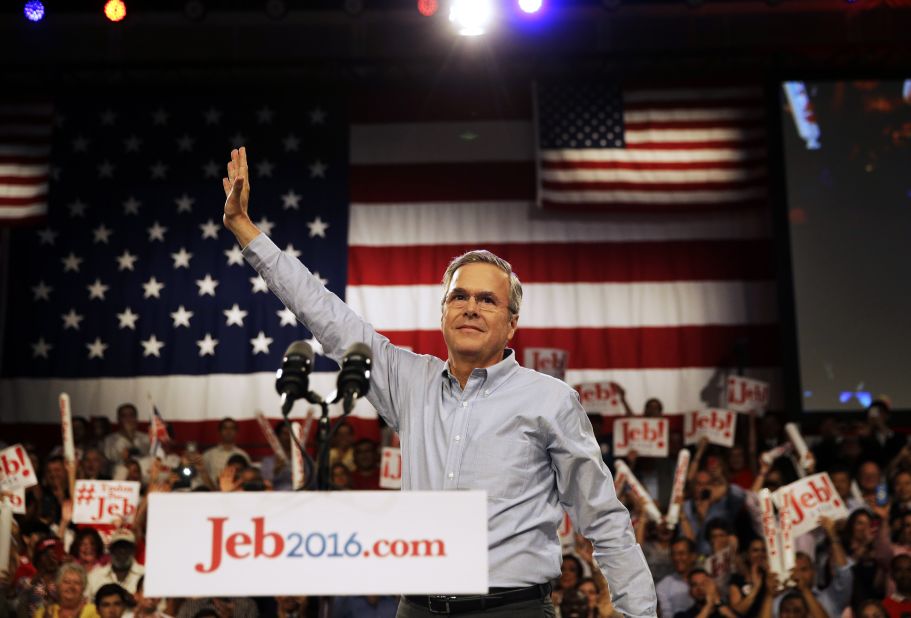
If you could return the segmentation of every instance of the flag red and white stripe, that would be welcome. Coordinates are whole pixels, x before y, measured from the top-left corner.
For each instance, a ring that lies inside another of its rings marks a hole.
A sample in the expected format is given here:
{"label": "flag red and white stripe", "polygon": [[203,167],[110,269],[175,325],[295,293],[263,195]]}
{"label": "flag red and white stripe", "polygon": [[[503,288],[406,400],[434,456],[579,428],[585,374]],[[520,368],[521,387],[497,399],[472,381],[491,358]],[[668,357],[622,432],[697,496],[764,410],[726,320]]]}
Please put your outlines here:
{"label": "flag red and white stripe", "polygon": [[47,214],[47,200],[50,171],[50,153],[52,140],[53,108],[49,103],[20,103],[16,104],[0,104],[0,223],[21,223],[42,218]]}

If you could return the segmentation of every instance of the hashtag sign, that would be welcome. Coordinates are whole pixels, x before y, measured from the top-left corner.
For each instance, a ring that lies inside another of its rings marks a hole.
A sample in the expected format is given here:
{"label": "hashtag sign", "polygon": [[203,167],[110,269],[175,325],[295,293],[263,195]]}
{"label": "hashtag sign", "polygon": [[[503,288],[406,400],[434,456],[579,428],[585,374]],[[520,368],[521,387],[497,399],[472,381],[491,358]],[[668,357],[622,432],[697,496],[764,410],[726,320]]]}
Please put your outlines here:
{"label": "hashtag sign", "polygon": [[90,485],[80,487],[77,493],[77,503],[82,504],[86,504],[92,501],[94,497],[94,487]]}

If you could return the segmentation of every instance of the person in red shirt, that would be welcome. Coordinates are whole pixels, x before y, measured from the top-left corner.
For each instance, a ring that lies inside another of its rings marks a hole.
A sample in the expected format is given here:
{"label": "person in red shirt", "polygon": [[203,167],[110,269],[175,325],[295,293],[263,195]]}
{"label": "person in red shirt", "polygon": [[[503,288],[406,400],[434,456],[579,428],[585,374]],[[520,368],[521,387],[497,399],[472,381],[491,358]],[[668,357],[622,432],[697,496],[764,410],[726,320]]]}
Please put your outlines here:
{"label": "person in red shirt", "polygon": [[891,618],[900,618],[911,613],[911,556],[904,554],[893,557],[891,563],[891,572],[897,590],[883,601],[883,607]]}
{"label": "person in red shirt", "polygon": [[364,438],[356,442],[353,448],[354,452],[354,470],[351,475],[351,480],[352,489],[359,490],[376,490],[380,489],[379,482],[380,471],[379,464],[379,453],[378,444],[372,440]]}

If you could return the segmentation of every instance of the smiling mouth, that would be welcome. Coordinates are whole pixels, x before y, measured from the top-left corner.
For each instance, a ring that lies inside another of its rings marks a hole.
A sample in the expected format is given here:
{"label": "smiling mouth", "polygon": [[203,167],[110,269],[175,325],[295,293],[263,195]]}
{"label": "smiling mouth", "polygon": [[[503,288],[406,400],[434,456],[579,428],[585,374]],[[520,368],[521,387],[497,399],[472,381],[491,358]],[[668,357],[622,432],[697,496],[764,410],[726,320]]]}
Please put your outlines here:
{"label": "smiling mouth", "polygon": [[458,329],[456,330],[469,330],[477,332],[483,332],[480,328],[468,325],[464,325],[456,328]]}

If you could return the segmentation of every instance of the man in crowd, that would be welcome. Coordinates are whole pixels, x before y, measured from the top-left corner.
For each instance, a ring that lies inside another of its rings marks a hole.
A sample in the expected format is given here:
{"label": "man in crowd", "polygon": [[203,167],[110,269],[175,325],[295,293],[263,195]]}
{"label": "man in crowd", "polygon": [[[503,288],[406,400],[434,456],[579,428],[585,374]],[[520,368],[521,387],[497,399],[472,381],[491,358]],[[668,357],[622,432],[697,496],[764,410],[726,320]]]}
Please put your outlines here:
{"label": "man in crowd", "polygon": [[894,557],[891,562],[891,573],[895,586],[895,591],[883,601],[883,607],[889,614],[890,618],[903,618],[911,613],[911,555],[903,554]]}
{"label": "man in crowd", "polygon": [[656,615],[654,585],[624,506],[619,502],[589,421],[575,391],[562,382],[520,366],[508,344],[517,330],[523,287],[508,262],[486,251],[472,251],[452,261],[444,274],[440,322],[448,353],[447,361],[395,347],[327,289],[300,262],[281,252],[253,223],[247,212],[250,190],[245,149],[233,150],[223,186],[226,194],[223,221],[243,249],[244,255],[276,294],[312,332],[330,358],[340,362],[346,348],[357,342],[367,342],[373,358],[368,399],[402,438],[403,490],[485,489],[488,496],[489,585],[497,590],[480,598],[405,597],[399,605],[399,617],[429,616],[443,606],[458,611],[498,610],[535,613],[552,611],[549,581],[558,575],[562,549],[554,533],[566,507],[581,533],[594,542],[596,557],[609,582],[616,610],[634,617]]}
{"label": "man in crowd", "polygon": [[100,618],[122,618],[128,606],[131,602],[130,594],[119,585],[112,583],[102,585],[94,595],[94,602]]}
{"label": "man in crowd", "polygon": [[733,522],[743,507],[746,495],[744,490],[738,486],[730,484],[722,477],[713,475],[708,470],[699,470],[695,476],[693,484],[693,497],[684,502],[684,513],[687,518],[695,536],[697,552],[703,555],[708,555],[712,554],[709,542],[703,532],[703,527],[709,520],[716,519]]}
{"label": "man in crowd", "polygon": [[124,403],[117,408],[117,419],[118,427],[117,431],[107,436],[104,441],[103,450],[105,456],[112,465],[122,465],[129,459],[149,455],[150,443],[148,435],[144,432],[138,430],[138,413],[136,407],[130,403]]}
{"label": "man in crowd", "polygon": [[656,586],[658,601],[662,617],[671,616],[688,609],[692,603],[690,584],[687,577],[694,566],[697,557],[693,541],[687,538],[679,538],[671,544],[671,559],[675,572],[666,576]]}
{"label": "man in crowd", "polygon": [[132,595],[136,590],[139,579],[143,576],[145,569],[135,561],[135,536],[130,530],[122,529],[113,533],[109,543],[109,551],[111,555],[111,562],[106,566],[97,567],[89,574],[88,593],[90,597],[94,596],[100,588],[106,584],[117,584],[123,588]]}
{"label": "man in crowd", "polygon": [[725,604],[712,577],[704,569],[694,569],[688,574],[689,592],[693,604],[687,609],[674,614],[674,618],[737,618],[737,614]]}
{"label": "man in crowd", "polygon": [[236,445],[237,429],[237,423],[233,418],[227,417],[221,420],[218,427],[220,440],[219,444],[205,451],[202,458],[206,473],[209,479],[216,482],[223,469],[227,464],[232,455],[242,455],[246,461],[250,461],[249,455]]}
{"label": "man in crowd", "polygon": [[376,490],[380,488],[379,483],[380,472],[378,444],[372,440],[364,438],[354,443],[354,469],[351,474],[351,488],[357,490]]}

